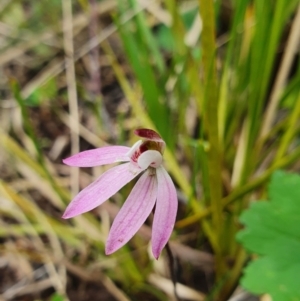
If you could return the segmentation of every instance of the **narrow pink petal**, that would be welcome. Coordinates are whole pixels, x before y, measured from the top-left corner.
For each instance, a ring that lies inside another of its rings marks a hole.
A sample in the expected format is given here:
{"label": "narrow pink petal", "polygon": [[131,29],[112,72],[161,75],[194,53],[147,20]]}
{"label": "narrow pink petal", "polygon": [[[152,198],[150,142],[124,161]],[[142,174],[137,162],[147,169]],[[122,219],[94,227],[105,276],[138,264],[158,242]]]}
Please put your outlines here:
{"label": "narrow pink petal", "polygon": [[162,250],[168,241],[172,232],[175,223],[177,212],[178,204],[178,200],[175,187],[169,175],[165,169],[162,166],[158,168],[157,167],[156,172],[158,184],[157,199],[153,222],[152,231],[152,252],[155,258],[158,258]]}
{"label": "narrow pink petal", "polygon": [[99,165],[111,164],[117,162],[124,162],[130,160],[129,156],[126,155],[130,148],[123,146],[108,146],[100,148],[84,151],[63,160],[63,163],[70,166],[86,167],[101,166]]}
{"label": "narrow pink petal", "polygon": [[107,171],[103,174],[95,181],[80,192],[72,201],[68,206],[62,218],[70,218],[86,212],[91,210],[100,205],[108,199],[134,178],[141,172],[144,170],[140,169],[133,169],[131,163],[127,163],[114,167]]}
{"label": "narrow pink petal", "polygon": [[157,181],[156,177],[150,174],[148,169],[141,177],[136,184],[116,217],[110,230],[106,245],[106,254],[110,254],[114,252],[128,242],[143,224],[151,212],[154,206],[156,200],[157,192]]}

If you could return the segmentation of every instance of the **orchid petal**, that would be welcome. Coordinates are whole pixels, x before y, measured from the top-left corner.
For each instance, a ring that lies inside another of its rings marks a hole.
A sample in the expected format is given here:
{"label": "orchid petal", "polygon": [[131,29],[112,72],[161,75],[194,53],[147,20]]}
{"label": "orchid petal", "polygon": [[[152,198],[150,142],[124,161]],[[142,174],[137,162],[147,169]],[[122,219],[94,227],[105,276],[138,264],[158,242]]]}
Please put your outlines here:
{"label": "orchid petal", "polygon": [[131,163],[127,163],[120,165],[116,166],[110,169],[103,174],[95,181],[80,192],[72,201],[68,206],[62,218],[70,218],[91,210],[100,205],[108,199],[139,174],[144,169],[133,168]]}
{"label": "orchid petal", "polygon": [[162,161],[162,157],[161,153],[155,150],[147,150],[138,157],[138,163],[139,167],[144,168],[144,169],[150,166],[150,165],[153,167],[158,167],[161,165]]}
{"label": "orchid petal", "polygon": [[128,242],[132,237],[144,223],[151,212],[155,204],[157,193],[157,180],[155,176],[151,175],[148,169],[141,177],[137,182],[118,214],[113,223],[107,240],[106,247],[106,255],[111,254]]}
{"label": "orchid petal", "polygon": [[129,150],[126,154],[129,158],[133,155],[140,146],[141,145],[143,141],[142,140],[138,140]]}
{"label": "orchid petal", "polygon": [[166,145],[164,141],[158,133],[153,130],[149,129],[138,129],[133,132],[138,136],[147,140],[158,142],[158,143],[160,147],[160,151],[163,153],[165,149]]}
{"label": "orchid petal", "polygon": [[121,146],[108,146],[100,148],[84,151],[63,160],[63,163],[70,166],[86,167],[90,167],[103,165],[110,164],[117,162],[123,162],[131,160],[127,155],[127,154],[130,149],[129,147]]}
{"label": "orchid petal", "polygon": [[158,168],[157,167],[156,172],[158,184],[157,199],[153,222],[152,229],[152,252],[155,258],[158,258],[162,250],[168,241],[172,232],[175,223],[178,205],[178,201],[175,187],[169,175],[165,169],[162,166]]}

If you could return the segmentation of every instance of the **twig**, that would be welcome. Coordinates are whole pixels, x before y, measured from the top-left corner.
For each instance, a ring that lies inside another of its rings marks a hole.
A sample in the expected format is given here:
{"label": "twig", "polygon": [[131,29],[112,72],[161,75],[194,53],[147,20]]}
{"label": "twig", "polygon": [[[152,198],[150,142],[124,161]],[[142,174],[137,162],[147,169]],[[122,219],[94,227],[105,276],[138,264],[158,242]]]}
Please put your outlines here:
{"label": "twig", "polygon": [[[103,99],[101,93],[101,67],[99,61],[99,45],[95,45],[97,46],[91,48],[89,54],[89,62],[90,82],[88,86],[88,90],[90,90],[91,100],[99,106],[101,117],[101,125],[109,132],[113,133],[112,126],[110,120],[109,115],[103,103]],[[90,22],[88,28],[89,29],[90,41],[97,35],[98,29],[98,23],[96,9],[98,3],[94,0],[89,0],[90,10]]]}
{"label": "twig", "polygon": [[78,135],[79,135],[82,137],[89,143],[95,147],[98,147],[106,145],[103,138],[98,136],[92,132],[82,124],[79,124],[79,128],[72,128],[73,122],[71,125],[69,121],[73,117],[67,113],[61,112],[56,113],[58,114],[60,118],[63,123],[70,127],[70,131],[72,131],[72,132],[79,129]]}
{"label": "twig", "polygon": [[[62,0],[63,20],[64,44],[66,67],[67,84],[69,105],[70,115],[71,116],[70,121],[71,127],[75,129],[71,133],[71,153],[74,154],[79,152],[79,119],[77,98],[76,81],[75,75],[74,56],[73,36],[72,15],[72,4],[71,0]],[[73,197],[78,193],[79,189],[79,168],[73,168],[71,175],[71,191]]]}
{"label": "twig", "polygon": [[[177,286],[178,294],[184,299],[197,301],[201,301],[205,300],[205,295],[187,286],[180,283],[179,282]],[[169,295],[173,295],[172,292],[172,283],[170,280],[163,277],[157,274],[150,274],[148,278],[148,281],[152,284],[159,288],[163,291]]]}
{"label": "twig", "polygon": [[[91,85],[89,89],[95,98],[96,97],[101,94],[101,86],[100,82],[101,78],[99,62],[99,49],[98,47],[94,47],[90,49],[89,57],[90,59],[90,70]],[[89,30],[89,34],[91,39],[95,36],[97,35],[98,27],[97,17],[97,13],[95,9],[97,5],[96,1],[94,0],[89,0],[90,8],[90,20],[88,28]]]}

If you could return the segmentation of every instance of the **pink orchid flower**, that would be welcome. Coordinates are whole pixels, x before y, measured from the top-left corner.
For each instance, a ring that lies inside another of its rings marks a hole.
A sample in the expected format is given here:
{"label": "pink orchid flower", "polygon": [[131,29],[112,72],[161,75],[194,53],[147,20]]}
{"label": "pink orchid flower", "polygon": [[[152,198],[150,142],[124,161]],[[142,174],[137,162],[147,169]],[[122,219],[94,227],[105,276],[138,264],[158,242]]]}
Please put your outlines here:
{"label": "pink orchid flower", "polygon": [[137,129],[134,134],[144,139],[135,143],[131,148],[123,146],[109,146],[81,152],[62,161],[69,166],[86,167],[98,166],[118,162],[128,162],[111,168],[79,193],[68,206],[62,218],[70,218],[91,210],[100,205],[112,196],[125,185],[140,174],[143,173],[132,190],[124,204],[115,219],[110,230],[106,245],[106,254],[111,254],[120,248],[129,241],[142,225],[155,207],[155,211],[152,228],[152,252],[156,260],[169,239],[173,229],[176,217],[178,204],[177,196],[175,187],[169,175],[162,165],[162,155],[165,147],[165,143],[162,139],[155,131],[148,129]]}

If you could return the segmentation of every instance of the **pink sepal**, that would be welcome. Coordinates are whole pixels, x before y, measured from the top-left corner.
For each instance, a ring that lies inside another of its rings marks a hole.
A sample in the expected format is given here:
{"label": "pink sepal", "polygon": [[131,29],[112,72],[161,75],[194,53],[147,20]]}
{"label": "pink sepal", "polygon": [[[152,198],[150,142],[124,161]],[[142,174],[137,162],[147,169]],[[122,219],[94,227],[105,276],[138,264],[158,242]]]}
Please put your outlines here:
{"label": "pink sepal", "polygon": [[130,162],[125,164],[119,165],[110,169],[103,174],[95,181],[80,192],[71,202],[68,206],[62,218],[70,218],[86,212],[91,210],[100,205],[121,189],[125,185],[143,171],[142,169],[137,169],[136,167],[132,167]]}
{"label": "pink sepal", "polygon": [[157,190],[157,180],[155,176],[150,174],[148,169],[137,182],[115,219],[110,230],[106,245],[106,255],[111,254],[120,248],[130,240],[143,224],[152,211],[156,200]]}
{"label": "pink sepal", "polygon": [[63,163],[70,166],[85,167],[91,167],[114,163],[117,162],[125,162],[130,160],[127,154],[130,149],[129,147],[121,146],[108,146],[100,148],[84,151],[63,160]]}

